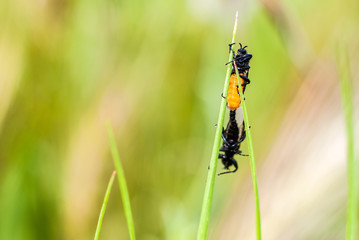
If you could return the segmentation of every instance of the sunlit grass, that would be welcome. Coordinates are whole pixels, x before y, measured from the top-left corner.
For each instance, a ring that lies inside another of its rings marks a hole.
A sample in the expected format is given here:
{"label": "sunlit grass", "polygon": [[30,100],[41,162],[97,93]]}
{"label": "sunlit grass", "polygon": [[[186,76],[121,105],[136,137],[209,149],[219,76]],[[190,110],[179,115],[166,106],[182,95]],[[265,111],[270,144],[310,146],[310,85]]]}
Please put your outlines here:
{"label": "sunlit grass", "polygon": [[113,183],[114,179],[115,179],[116,171],[114,171],[111,177],[106,191],[103,203],[99,217],[99,218],[98,222],[94,239],[97,240],[99,239],[99,237],[103,220],[107,205],[108,200],[109,198]]}
{"label": "sunlit grass", "polygon": [[348,191],[347,206],[346,229],[346,240],[352,240],[356,239],[357,234],[357,230],[358,220],[357,213],[358,209],[357,204],[358,200],[357,187],[357,164],[355,160],[354,135],[353,107],[353,103],[352,88],[353,90],[351,74],[350,73],[349,62],[346,49],[342,49],[337,55],[339,66],[340,79],[341,91],[342,103],[344,111],[346,124],[347,134],[347,173]]}
{"label": "sunlit grass", "polygon": [[131,240],[135,240],[135,230],[134,223],[132,215],[130,200],[124,173],[117,148],[112,128],[109,122],[107,122],[107,131],[110,143],[111,150],[113,158],[117,173],[117,177],[121,194],[124,210],[129,232],[130,238]]}
{"label": "sunlit grass", "polygon": [[[172,208],[163,208],[162,204],[176,200],[185,205],[185,216],[198,224],[198,199],[202,203],[204,185],[196,180],[206,171],[198,171],[203,153],[209,154],[206,141],[216,130],[210,127],[218,115],[213,109],[213,102],[221,103],[218,89],[222,89],[223,77],[215,66],[227,60],[223,52],[223,43],[227,43],[232,26],[224,12],[228,2],[207,3],[213,11],[196,11],[197,4],[188,8],[188,2],[159,0],[146,4],[136,1],[77,1],[72,3],[35,1],[25,5],[15,1],[0,1],[0,59],[2,63],[0,67],[0,128],[1,133],[0,154],[1,163],[0,196],[0,239],[26,240],[43,239],[74,239],[93,238],[99,208],[90,208],[98,195],[93,189],[98,189],[99,177],[108,166],[100,161],[106,157],[109,144],[97,135],[103,130],[98,117],[108,111],[113,121],[118,121],[119,133],[117,142],[126,152],[121,152],[122,164],[131,162],[125,170],[133,210],[147,217],[136,218],[136,237],[162,238],[168,230],[160,216],[172,213]],[[310,10],[322,6],[325,1],[311,2],[294,1],[278,2],[267,1],[263,8],[254,4],[242,5],[237,40],[248,42],[254,47],[254,70],[251,74],[255,82],[246,94],[252,136],[257,163],[270,164],[273,156],[280,158],[281,154],[276,152],[267,157],[275,144],[282,145],[284,140],[276,138],[286,131],[281,126],[289,108],[297,108],[303,106],[290,104],[301,84],[308,74],[318,71],[313,80],[321,78],[332,69],[333,48],[329,45],[338,39],[346,41],[351,48],[350,61],[354,67],[358,60],[357,2],[353,1],[343,4],[337,1],[325,2],[326,10],[315,15],[315,22]],[[226,182],[236,178],[231,195],[244,191],[248,179],[243,180],[244,174],[237,176],[226,176],[221,190],[217,188],[214,197],[218,196],[218,204],[213,200],[211,221],[219,224],[209,225],[208,231],[233,236],[234,230],[243,235],[252,229],[230,227],[246,217],[239,215],[228,218],[222,214],[213,214],[215,209],[228,208],[217,191],[227,192]],[[111,211],[108,207],[101,234],[110,238],[128,238],[125,224],[119,226],[116,221],[107,221]],[[284,169],[288,173],[297,166],[289,160],[279,168],[261,168],[261,176],[281,175]],[[282,233],[296,228],[288,220],[288,225],[272,225],[277,222],[268,222],[262,235]],[[329,225],[308,219],[312,235],[330,232]],[[270,183],[264,184],[259,178],[261,199],[266,191],[276,203]],[[337,202],[317,210],[324,214],[330,209],[344,208],[345,202]],[[230,208],[239,211],[252,203],[242,194],[243,204]],[[340,117],[335,106],[331,109],[319,106],[318,115],[331,111]],[[264,205],[261,200],[261,212],[271,211],[272,204]],[[333,213],[332,218],[345,225],[340,213]],[[309,122],[298,122],[308,129],[316,130]],[[331,149],[314,152],[324,158]],[[300,173],[296,179],[304,185],[308,184]],[[285,142],[287,150],[296,147],[293,142]],[[282,201],[293,196],[284,192]],[[298,147],[304,150],[309,140]],[[334,174],[327,179],[337,182]],[[174,11],[157,11],[166,7]],[[296,212],[291,219],[302,217]],[[89,184],[90,188],[83,187],[84,180]],[[344,236],[344,225],[338,232]],[[323,126],[330,120],[323,118]],[[309,173],[316,175],[314,168]],[[325,93],[318,87],[318,93]],[[308,91],[303,100],[312,92]]]}
{"label": "sunlit grass", "polygon": [[[246,136],[248,149],[249,154],[251,171],[252,177],[253,187],[255,198],[256,221],[256,235],[258,240],[262,239],[261,238],[261,224],[260,211],[259,198],[256,169],[255,160],[254,155],[252,138],[250,128],[246,106],[243,90],[243,88],[239,88],[241,89],[240,94],[242,101],[243,116],[245,125]],[[234,60],[235,69],[237,77],[238,82],[240,87],[241,83],[237,67],[235,62]]]}
{"label": "sunlit grass", "polygon": [[[222,97],[220,108],[217,125],[213,147],[212,152],[210,163],[210,168],[208,172],[207,179],[203,201],[199,227],[198,232],[197,239],[200,240],[207,239],[208,228],[212,202],[213,196],[214,184],[216,175],[216,171],[219,151],[221,139],[224,116],[226,109],[226,99]],[[223,95],[227,96],[229,84],[229,81],[231,73],[231,65],[228,63],[226,76],[223,91]],[[235,41],[235,36],[237,27],[238,17],[238,12],[236,12],[236,15],[233,32],[232,43]],[[230,51],[229,57],[229,61],[231,61],[233,57],[232,51]]]}

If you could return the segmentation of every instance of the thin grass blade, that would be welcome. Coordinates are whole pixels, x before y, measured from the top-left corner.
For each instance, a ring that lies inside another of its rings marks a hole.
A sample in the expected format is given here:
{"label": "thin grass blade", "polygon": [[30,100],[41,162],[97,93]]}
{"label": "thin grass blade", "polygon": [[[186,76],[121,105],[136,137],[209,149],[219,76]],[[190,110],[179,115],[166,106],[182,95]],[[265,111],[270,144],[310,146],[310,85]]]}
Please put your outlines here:
{"label": "thin grass blade", "polygon": [[112,128],[109,122],[106,124],[108,136],[110,143],[111,150],[114,162],[117,173],[117,177],[121,194],[124,210],[129,232],[130,238],[131,240],[135,240],[135,230],[134,225],[131,208],[129,195],[128,191],[125,177],[124,173],[117,148]]}
{"label": "thin grass blade", "polygon": [[108,184],[108,186],[105,195],[101,210],[99,217],[97,226],[95,235],[94,240],[98,240],[99,238],[100,233],[103,220],[107,205],[107,204],[110,194],[115,177],[116,173],[116,171],[113,171],[112,175]]}
{"label": "thin grass blade", "polygon": [[[226,99],[222,98],[220,108],[217,125],[213,147],[212,152],[210,163],[210,168],[208,172],[207,179],[203,201],[201,214],[198,232],[197,239],[199,240],[203,240],[207,239],[209,220],[212,202],[213,196],[214,185],[216,174],[216,170],[219,151],[221,139],[224,116],[226,108]],[[231,73],[231,64],[228,64],[226,76],[223,91],[223,95],[226,96],[228,92],[229,82],[230,77]],[[238,16],[238,12],[236,12],[236,15],[233,32],[232,43],[235,41],[235,35],[237,27]],[[233,55],[231,51],[230,51],[229,60],[227,61],[232,61]]]}
{"label": "thin grass blade", "polygon": [[[256,232],[257,240],[261,240],[261,223],[260,210],[259,197],[257,179],[256,168],[254,154],[252,138],[251,134],[250,125],[249,123],[245,100],[242,88],[240,87],[241,91],[240,92],[240,96],[242,101],[241,103],[243,112],[243,116],[245,125],[247,142],[248,149],[250,161],[251,173],[252,177],[253,187],[255,198],[256,223]],[[241,87],[241,83],[237,67],[235,63],[236,62],[234,62],[237,79],[239,82],[239,87],[240,85]]]}
{"label": "thin grass blade", "polygon": [[358,208],[357,205],[358,200],[357,183],[357,164],[355,160],[354,135],[353,107],[352,84],[352,80],[350,72],[349,63],[346,49],[341,49],[337,56],[338,56],[340,78],[341,92],[342,103],[344,111],[346,124],[347,134],[347,172],[348,194],[347,205],[346,228],[346,240],[355,240],[357,235],[358,218],[357,217]]}

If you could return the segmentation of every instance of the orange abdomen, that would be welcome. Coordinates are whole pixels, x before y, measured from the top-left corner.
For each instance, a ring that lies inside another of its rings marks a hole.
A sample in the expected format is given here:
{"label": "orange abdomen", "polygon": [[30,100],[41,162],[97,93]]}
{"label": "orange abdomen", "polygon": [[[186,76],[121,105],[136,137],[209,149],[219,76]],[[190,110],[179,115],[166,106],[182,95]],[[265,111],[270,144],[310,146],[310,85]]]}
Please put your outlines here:
{"label": "orange abdomen", "polygon": [[[237,109],[238,108],[239,108],[241,101],[239,93],[238,83],[237,79],[236,74],[232,74],[230,78],[229,89],[228,88],[227,100],[227,104],[228,108],[232,110],[232,111]],[[240,79],[242,84],[244,83],[244,81],[241,77]],[[243,90],[243,86],[242,85],[242,90]]]}

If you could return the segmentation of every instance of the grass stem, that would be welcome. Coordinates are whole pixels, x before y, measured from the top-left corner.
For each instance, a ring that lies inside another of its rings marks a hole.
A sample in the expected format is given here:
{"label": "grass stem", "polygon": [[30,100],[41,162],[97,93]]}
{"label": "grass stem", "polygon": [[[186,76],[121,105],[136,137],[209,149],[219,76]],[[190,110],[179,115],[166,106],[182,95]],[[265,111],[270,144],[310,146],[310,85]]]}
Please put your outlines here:
{"label": "grass stem", "polygon": [[346,228],[346,240],[355,240],[357,235],[357,231],[358,221],[357,215],[358,209],[357,204],[358,200],[357,185],[357,164],[355,160],[354,135],[353,107],[352,86],[352,81],[350,72],[349,63],[346,49],[342,49],[338,54],[340,78],[341,92],[342,102],[345,115],[346,126],[347,132],[347,174],[348,192],[347,205]]}
{"label": "grass stem", "polygon": [[107,131],[109,139],[111,150],[115,166],[117,173],[117,177],[121,194],[124,210],[127,223],[130,237],[131,240],[135,240],[135,230],[134,225],[131,208],[129,195],[128,191],[125,177],[124,173],[117,148],[112,128],[109,122],[108,121],[106,125],[107,127]]}
{"label": "grass stem", "polygon": [[[208,172],[204,195],[200,220],[197,238],[199,240],[203,240],[207,239],[209,220],[212,202],[213,196],[214,185],[216,174],[216,170],[221,139],[224,116],[226,108],[226,99],[222,97],[220,108],[217,125],[210,163],[210,168]],[[229,81],[231,73],[231,64],[228,64],[226,76],[223,91],[223,95],[227,96],[229,84]],[[235,40],[235,35],[237,27],[238,17],[238,12],[236,12],[235,22],[233,31],[232,44]],[[231,61],[233,57],[232,51],[230,51],[229,57],[229,61]]]}
{"label": "grass stem", "polygon": [[111,189],[115,178],[116,172],[115,170],[112,174],[112,175],[108,184],[108,186],[105,195],[101,210],[100,215],[99,217],[97,226],[95,235],[94,240],[98,240],[99,238],[100,233],[103,220],[107,205],[108,200],[110,195]]}
{"label": "grass stem", "polygon": [[[261,240],[261,224],[260,211],[259,198],[256,169],[254,154],[253,147],[252,139],[249,122],[248,117],[245,100],[242,87],[239,87],[240,91],[241,103],[243,112],[244,124],[245,122],[246,136],[248,149],[250,161],[251,174],[252,176],[253,187],[255,198],[256,223],[256,232],[257,240]],[[239,82],[239,86],[241,86],[241,83],[237,67],[235,62],[234,60],[235,69],[237,77],[237,79]]]}

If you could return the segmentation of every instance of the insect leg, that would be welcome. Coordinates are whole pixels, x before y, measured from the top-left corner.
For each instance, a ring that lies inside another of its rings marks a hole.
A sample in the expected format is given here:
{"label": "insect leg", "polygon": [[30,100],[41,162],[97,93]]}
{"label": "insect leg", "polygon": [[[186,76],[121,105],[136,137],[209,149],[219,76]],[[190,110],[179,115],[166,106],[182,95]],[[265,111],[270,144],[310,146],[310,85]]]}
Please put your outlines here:
{"label": "insect leg", "polygon": [[247,76],[239,75],[240,77],[241,78],[246,82],[241,85],[244,86],[251,83],[250,82],[250,81],[248,77]]}
{"label": "insect leg", "polygon": [[236,169],[232,171],[232,173],[236,172],[238,169],[238,165],[235,159],[233,158],[231,159],[233,164],[235,168]]}
{"label": "insect leg", "polygon": [[250,155],[238,153],[240,156],[248,156]]}
{"label": "insect leg", "polygon": [[243,79],[245,82],[242,84],[240,85],[243,86],[243,94],[245,91],[246,85],[250,84],[250,81],[248,77],[247,76],[239,75],[239,77]]}
{"label": "insect leg", "polygon": [[233,49],[232,48],[233,45],[235,45],[235,43],[231,43],[230,45],[229,43],[229,52],[233,51],[232,52],[233,56],[235,56],[235,53]]}
{"label": "insect leg", "polygon": [[231,161],[235,168],[233,171],[226,171],[218,174],[218,176],[225,174],[232,173],[236,172],[238,169],[238,165],[235,159],[233,158],[231,158]]}
{"label": "insect leg", "polygon": [[232,61],[225,63],[225,65],[228,65],[229,63],[233,63],[233,59]]}

